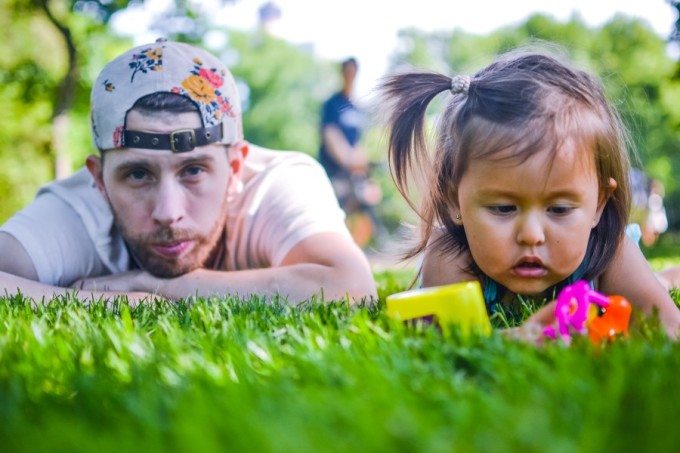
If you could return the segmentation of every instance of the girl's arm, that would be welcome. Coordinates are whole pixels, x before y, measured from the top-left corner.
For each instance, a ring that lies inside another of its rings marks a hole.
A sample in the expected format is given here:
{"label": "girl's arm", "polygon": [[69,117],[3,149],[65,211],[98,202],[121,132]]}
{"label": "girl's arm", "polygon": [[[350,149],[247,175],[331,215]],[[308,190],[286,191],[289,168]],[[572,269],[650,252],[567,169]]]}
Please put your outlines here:
{"label": "girl's arm", "polygon": [[680,266],[677,266],[665,269],[656,273],[657,277],[665,287],[665,288],[669,290],[673,288],[680,288]]}
{"label": "girl's arm", "polygon": [[680,333],[680,311],[675,304],[666,290],[655,276],[649,265],[638,246],[626,237],[619,246],[617,252],[609,266],[602,275],[600,291],[610,295],[614,294],[621,295],[630,301],[633,306],[650,315],[654,308],[658,310],[659,317],[666,331],[671,338],[677,339]]}
{"label": "girl's arm", "polygon": [[429,242],[424,254],[421,273],[422,277],[422,287],[428,287],[445,285],[464,281],[479,280],[476,276],[466,271],[470,264],[470,258],[469,253],[460,253],[456,255],[447,254],[443,253],[441,249],[435,246],[443,233],[442,231],[435,229],[432,237]]}

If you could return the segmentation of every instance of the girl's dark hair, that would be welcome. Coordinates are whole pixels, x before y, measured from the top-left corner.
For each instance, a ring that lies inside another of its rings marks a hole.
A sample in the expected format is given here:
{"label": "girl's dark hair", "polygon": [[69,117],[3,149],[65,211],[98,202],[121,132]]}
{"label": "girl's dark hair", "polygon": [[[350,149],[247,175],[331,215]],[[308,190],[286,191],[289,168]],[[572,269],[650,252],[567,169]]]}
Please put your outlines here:
{"label": "girl's dark hair", "polygon": [[[447,104],[439,123],[434,155],[428,153],[424,131],[426,107],[436,95],[451,88],[452,78],[438,73],[415,71],[388,76],[381,84],[380,91],[388,106],[389,159],[392,176],[400,192],[421,218],[421,234],[418,242],[405,256],[412,257],[425,250],[435,227],[444,227],[445,233],[435,245],[447,253],[460,253],[470,250],[463,227],[454,223],[451,213],[457,199],[457,188],[471,159],[499,158],[498,154],[504,150],[513,150],[513,159],[520,163],[543,150],[558,151],[566,141],[580,149],[591,149],[594,153],[601,196],[609,195],[609,181],[612,177],[618,184],[606,203],[600,222],[592,231],[586,255],[588,265],[583,278],[591,279],[600,274],[612,259],[625,231],[630,206],[629,163],[626,132],[618,115],[606,99],[602,85],[594,77],[544,53],[523,51],[506,54],[471,77],[468,92],[456,93]],[[426,183],[421,189],[422,202],[419,207],[409,196],[409,183],[416,169]],[[472,270],[479,271],[472,263]]]}

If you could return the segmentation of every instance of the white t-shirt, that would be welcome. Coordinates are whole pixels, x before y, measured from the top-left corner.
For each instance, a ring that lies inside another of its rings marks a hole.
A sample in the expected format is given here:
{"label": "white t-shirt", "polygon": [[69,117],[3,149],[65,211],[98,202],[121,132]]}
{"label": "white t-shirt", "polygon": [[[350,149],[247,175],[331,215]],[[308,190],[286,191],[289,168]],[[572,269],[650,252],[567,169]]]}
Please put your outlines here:
{"label": "white t-shirt", "polygon": [[[279,265],[291,249],[303,239],[322,232],[336,232],[352,239],[344,223],[344,213],[339,206],[325,171],[313,158],[298,152],[268,150],[251,144],[249,153],[244,162],[243,191],[230,194],[226,224],[227,231],[225,270],[235,270],[265,268]],[[40,189],[34,201],[7,221],[0,230],[11,235],[21,243],[33,262],[40,282],[65,287],[80,278],[128,271],[132,266],[130,255],[122,238],[115,227],[109,206],[95,186],[94,180],[85,167],[69,178],[49,184]]]}

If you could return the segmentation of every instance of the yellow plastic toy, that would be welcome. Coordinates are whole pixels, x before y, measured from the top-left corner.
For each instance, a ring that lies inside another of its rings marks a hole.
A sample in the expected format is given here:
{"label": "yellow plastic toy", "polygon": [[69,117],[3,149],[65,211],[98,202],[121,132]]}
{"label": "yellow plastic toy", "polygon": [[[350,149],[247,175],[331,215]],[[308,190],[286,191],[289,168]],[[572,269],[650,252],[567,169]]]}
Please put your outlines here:
{"label": "yellow plastic toy", "polygon": [[388,316],[405,321],[414,321],[418,320],[436,322],[446,336],[450,331],[450,327],[453,323],[458,326],[463,335],[468,336],[473,332],[486,336],[490,336],[492,330],[485,304],[480,284],[476,281],[471,281],[441,286],[410,290],[388,296],[386,300]]}

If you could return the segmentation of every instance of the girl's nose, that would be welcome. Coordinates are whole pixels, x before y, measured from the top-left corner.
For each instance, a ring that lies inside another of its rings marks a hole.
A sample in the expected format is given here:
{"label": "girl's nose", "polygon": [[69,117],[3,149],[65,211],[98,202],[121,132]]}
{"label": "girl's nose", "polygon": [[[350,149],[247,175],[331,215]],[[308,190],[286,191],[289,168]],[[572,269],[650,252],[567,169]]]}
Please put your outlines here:
{"label": "girl's nose", "polygon": [[545,243],[545,232],[539,215],[534,213],[528,213],[520,218],[517,233],[517,242],[522,245],[533,246],[539,245]]}
{"label": "girl's nose", "polygon": [[171,180],[160,182],[155,194],[154,207],[151,216],[154,222],[164,226],[170,226],[180,221],[185,216],[184,201],[184,196],[180,186]]}

